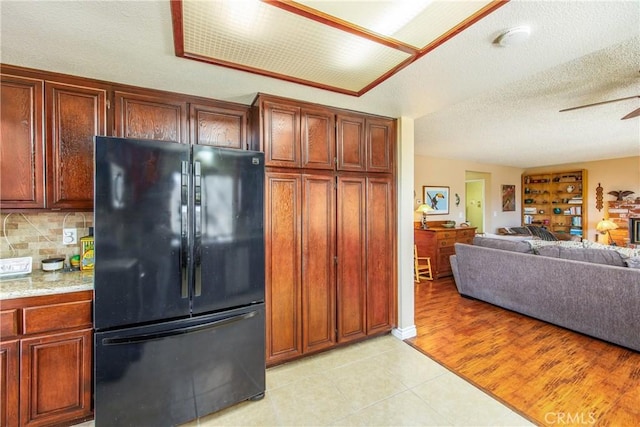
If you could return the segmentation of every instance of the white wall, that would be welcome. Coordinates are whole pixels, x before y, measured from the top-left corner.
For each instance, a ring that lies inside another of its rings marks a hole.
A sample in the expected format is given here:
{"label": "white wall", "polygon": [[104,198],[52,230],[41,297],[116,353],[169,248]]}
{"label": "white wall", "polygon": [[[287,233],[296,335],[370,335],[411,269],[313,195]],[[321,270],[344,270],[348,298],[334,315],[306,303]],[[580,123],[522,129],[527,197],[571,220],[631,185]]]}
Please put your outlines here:
{"label": "white wall", "polygon": [[[462,160],[457,160],[416,155],[414,169],[414,188],[416,195],[414,199],[414,210],[416,209],[415,198],[422,198],[422,185],[450,186],[450,215],[430,215],[428,220],[453,220],[459,223],[465,220],[465,181],[476,176],[485,177],[485,195],[486,199],[485,216],[485,232],[495,233],[498,228],[506,226],[519,226],[521,221],[520,208],[520,183],[523,170],[519,168],[479,163]],[[501,189],[502,184],[516,185],[517,198],[516,203],[516,211],[508,212],[502,212]],[[461,198],[460,206],[455,206],[455,193],[459,194]],[[420,214],[414,214],[414,221],[420,221]],[[486,178],[485,174],[489,174],[491,178]]]}
{"label": "white wall", "polygon": [[413,119],[402,117],[398,119],[398,147],[397,156],[398,160],[397,181],[397,204],[398,218],[397,231],[398,275],[397,279],[398,287],[397,291],[398,301],[398,327],[393,331],[394,335],[401,339],[406,339],[416,335],[416,331],[414,315],[414,290],[413,267],[413,202],[414,156],[414,123]]}

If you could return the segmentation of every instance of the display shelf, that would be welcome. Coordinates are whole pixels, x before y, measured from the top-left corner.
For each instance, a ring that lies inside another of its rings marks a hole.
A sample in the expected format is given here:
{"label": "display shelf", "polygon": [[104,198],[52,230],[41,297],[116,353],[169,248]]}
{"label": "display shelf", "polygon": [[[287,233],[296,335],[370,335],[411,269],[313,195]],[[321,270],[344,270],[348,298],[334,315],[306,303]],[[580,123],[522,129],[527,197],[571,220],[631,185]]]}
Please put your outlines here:
{"label": "display shelf", "polygon": [[526,173],[522,175],[522,224],[543,226],[556,233],[568,233],[583,237],[582,225],[586,223],[586,202],[587,174],[586,170],[575,170],[577,171],[537,173]]}

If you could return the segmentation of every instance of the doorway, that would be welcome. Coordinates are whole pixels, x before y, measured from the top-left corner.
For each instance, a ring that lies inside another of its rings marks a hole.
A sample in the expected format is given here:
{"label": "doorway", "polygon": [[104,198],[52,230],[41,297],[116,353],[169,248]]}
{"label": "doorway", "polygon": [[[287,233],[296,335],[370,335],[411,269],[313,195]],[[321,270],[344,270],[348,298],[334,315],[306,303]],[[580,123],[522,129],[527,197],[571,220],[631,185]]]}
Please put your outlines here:
{"label": "doorway", "polygon": [[485,223],[484,213],[485,199],[485,179],[473,179],[465,181],[465,213],[467,222],[473,227],[476,227],[476,233],[484,233]]}

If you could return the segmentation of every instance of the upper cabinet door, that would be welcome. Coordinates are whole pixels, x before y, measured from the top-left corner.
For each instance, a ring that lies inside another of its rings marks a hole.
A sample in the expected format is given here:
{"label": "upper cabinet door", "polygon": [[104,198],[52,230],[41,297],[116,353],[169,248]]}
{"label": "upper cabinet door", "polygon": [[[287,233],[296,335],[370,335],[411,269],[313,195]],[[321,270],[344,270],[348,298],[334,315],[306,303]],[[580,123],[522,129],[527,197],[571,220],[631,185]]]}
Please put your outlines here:
{"label": "upper cabinet door", "polygon": [[187,143],[187,102],[179,99],[172,100],[164,96],[160,96],[137,94],[116,91],[114,96],[115,136],[121,137]]}
{"label": "upper cabinet door", "polygon": [[366,170],[369,172],[376,172],[389,173],[393,172],[395,151],[395,122],[393,119],[371,118],[366,118],[366,149],[367,155]]}
{"label": "upper cabinet door", "polygon": [[300,143],[300,108],[291,105],[281,104],[265,101],[263,104],[263,135],[265,158],[265,166],[293,167],[297,168],[301,166],[300,154],[301,150]]}
{"label": "upper cabinet door", "polygon": [[363,116],[355,115],[337,115],[337,169],[348,171],[366,171],[365,160],[365,120]]}
{"label": "upper cabinet door", "polygon": [[333,170],[335,166],[335,116],[333,112],[323,109],[313,109],[303,108],[301,111],[301,132],[302,168]]}
{"label": "upper cabinet door", "polygon": [[45,86],[46,95],[47,157],[47,207],[55,209],[93,209],[93,166],[94,146],[93,139],[95,135],[106,135],[106,102],[107,92],[106,88],[85,87],[47,82]]}
{"label": "upper cabinet door", "polygon": [[248,108],[229,108],[225,107],[191,104],[190,109],[191,139],[191,143],[199,145],[207,145],[225,148],[243,149],[246,147],[247,131],[247,122]]}
{"label": "upper cabinet door", "polygon": [[0,208],[4,209],[19,208],[43,208],[45,204],[44,175],[43,118],[43,81],[34,79],[5,75],[1,75],[0,105],[2,117],[0,128],[0,191],[1,197]]}

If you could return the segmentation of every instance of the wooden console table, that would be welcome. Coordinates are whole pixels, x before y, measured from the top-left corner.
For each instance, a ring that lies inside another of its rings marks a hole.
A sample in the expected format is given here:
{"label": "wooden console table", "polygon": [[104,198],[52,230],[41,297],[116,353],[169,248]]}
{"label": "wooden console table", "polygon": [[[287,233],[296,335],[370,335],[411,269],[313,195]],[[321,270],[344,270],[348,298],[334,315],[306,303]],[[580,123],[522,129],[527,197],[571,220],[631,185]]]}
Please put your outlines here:
{"label": "wooden console table", "polygon": [[466,243],[471,244],[475,235],[476,227],[464,227],[446,228],[436,224],[433,225],[429,224],[429,228],[425,230],[418,228],[414,228],[414,242],[417,246],[419,255],[430,257],[431,261],[432,271],[435,278],[439,278],[452,275],[452,271],[450,263],[449,257],[455,253],[454,243]]}

